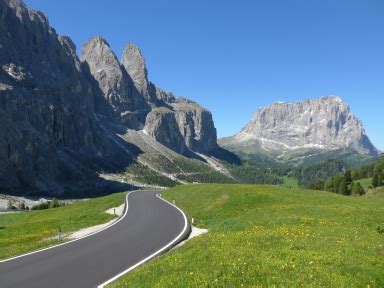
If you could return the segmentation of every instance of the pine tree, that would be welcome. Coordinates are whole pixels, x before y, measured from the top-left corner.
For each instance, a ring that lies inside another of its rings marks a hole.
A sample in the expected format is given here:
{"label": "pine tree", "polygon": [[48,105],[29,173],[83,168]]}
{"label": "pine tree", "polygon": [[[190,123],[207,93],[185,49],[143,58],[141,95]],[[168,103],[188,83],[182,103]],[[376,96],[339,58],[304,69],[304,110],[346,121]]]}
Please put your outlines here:
{"label": "pine tree", "polygon": [[364,195],[365,194],[365,190],[364,189],[361,185],[360,182],[357,182],[355,186],[357,187],[356,189],[358,194],[360,195]]}
{"label": "pine tree", "polygon": [[358,170],[354,169],[354,171],[353,169],[351,173],[352,179],[353,180],[357,180],[361,179],[361,178],[360,174]]}
{"label": "pine tree", "polygon": [[350,191],[349,190],[346,182],[344,178],[343,178],[340,183],[339,188],[339,193],[345,195],[350,195]]}
{"label": "pine tree", "polygon": [[333,184],[334,178],[332,177],[330,178],[328,178],[325,183],[324,185],[324,189],[325,191],[334,192],[333,189],[334,191],[333,186],[334,188],[334,182]]}
{"label": "pine tree", "polygon": [[344,178],[347,185],[351,184],[352,183],[352,179],[351,172],[352,171],[348,170],[344,173]]}
{"label": "pine tree", "polygon": [[352,195],[357,194],[358,194],[357,189],[357,184],[356,182],[352,182],[350,188],[351,193]]}
{"label": "pine tree", "polygon": [[342,176],[335,176],[333,182],[334,186],[333,188],[333,192],[338,193],[340,193],[341,182],[343,181],[344,177]]}
{"label": "pine tree", "polygon": [[372,180],[372,184],[373,188],[379,187],[378,186],[378,184],[379,178],[377,174],[374,174]]}
{"label": "pine tree", "polygon": [[383,178],[381,174],[378,174],[378,185],[377,186],[379,187],[383,185],[383,184],[382,181],[383,183]]}

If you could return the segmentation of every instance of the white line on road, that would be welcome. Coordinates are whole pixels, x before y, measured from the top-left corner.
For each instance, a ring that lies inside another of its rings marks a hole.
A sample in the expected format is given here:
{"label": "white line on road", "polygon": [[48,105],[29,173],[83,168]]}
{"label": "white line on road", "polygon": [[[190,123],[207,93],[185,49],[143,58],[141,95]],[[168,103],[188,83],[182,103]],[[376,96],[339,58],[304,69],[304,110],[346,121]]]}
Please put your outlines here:
{"label": "white line on road", "polygon": [[[182,231],[170,242],[166,245],[144,259],[123,271],[112,278],[103,283],[98,286],[98,288],[102,288],[134,269],[143,264],[164,251],[168,248],[169,248],[178,241],[181,236],[185,233],[188,227],[188,221],[186,216],[184,212],[179,208],[173,204],[166,200],[162,198],[161,198],[158,193],[156,196],[163,201],[177,209],[183,215],[184,221],[184,226]],[[128,201],[127,203],[127,207],[126,211],[128,211]]]}
{"label": "white line on road", "polygon": [[[101,232],[115,225],[125,218],[127,214],[128,209],[127,207],[123,216],[115,222],[107,226],[100,230],[94,232],[90,234],[84,236],[80,238],[76,239],[66,242],[52,246],[38,250],[34,251],[24,254],[10,258],[4,260],[0,260],[0,263],[2,263],[30,255],[44,251],[51,249],[52,249],[65,245],[72,243],[91,236]],[[126,204],[128,208],[128,196],[132,193],[137,192],[141,190],[130,191],[126,196]]]}
{"label": "white line on road", "polygon": [[[159,194],[155,195],[163,201],[177,209],[183,216],[184,220],[184,226],[181,232],[170,242],[149,256],[110,279],[103,283],[98,286],[98,288],[104,287],[117,279],[127,273],[134,269],[158,255],[164,251],[169,248],[178,241],[181,236],[185,233],[188,227],[188,221],[186,216],[184,212],[179,208],[165,199],[161,198]],[[115,225],[124,219],[127,215],[129,206],[128,202],[128,198],[131,193],[144,192],[140,190],[130,191],[126,196],[126,208],[123,216],[115,222],[102,229],[89,234],[77,239],[66,242],[49,247],[34,251],[24,254],[3,260],[0,260],[0,263],[2,263],[34,254],[44,251],[52,249],[75,242],[80,240],[91,236],[101,232]]]}

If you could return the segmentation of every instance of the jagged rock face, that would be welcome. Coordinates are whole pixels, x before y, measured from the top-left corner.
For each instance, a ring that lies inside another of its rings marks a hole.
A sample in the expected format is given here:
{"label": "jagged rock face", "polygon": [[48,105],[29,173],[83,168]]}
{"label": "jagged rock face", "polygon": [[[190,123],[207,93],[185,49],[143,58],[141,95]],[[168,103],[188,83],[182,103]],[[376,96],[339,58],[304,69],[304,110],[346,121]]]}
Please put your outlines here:
{"label": "jagged rock face", "polygon": [[88,64],[91,73],[101,90],[103,95],[116,113],[121,116],[121,118],[125,124],[131,128],[135,128],[139,122],[134,113],[128,113],[137,110],[148,110],[147,106],[142,96],[135,87],[130,77],[117,59],[114,53],[107,42],[103,39],[99,37],[95,37],[86,43],[83,47],[82,60]]}
{"label": "jagged rock face", "polygon": [[137,46],[132,44],[128,44],[125,48],[122,55],[121,61],[126,70],[131,77],[136,88],[143,96],[148,102],[153,103],[157,102],[156,95],[156,88],[153,84],[149,82],[148,77],[148,72],[146,67],[145,60],[140,50]]}
{"label": "jagged rock face", "polygon": [[214,126],[211,113],[194,102],[182,98],[175,101],[171,104],[176,114],[176,119],[181,133],[185,140],[187,147],[195,151],[205,153],[213,150],[217,148],[217,137],[216,130]]}
{"label": "jagged rock face", "polygon": [[[81,74],[81,65],[76,56],[75,47],[71,40],[66,37],[59,37],[56,33],[54,29],[50,27],[47,18],[40,12],[28,10],[22,2],[17,0],[0,1],[1,14],[0,15],[0,61],[2,84],[6,81],[12,81],[13,84],[31,89],[40,90],[35,93],[45,94],[52,101],[60,100],[65,95],[66,101],[83,109],[93,109],[92,98],[87,86],[83,81]],[[55,93],[44,93],[50,90],[57,90],[56,86],[60,86],[60,91],[63,95],[55,95]],[[86,95],[82,97],[77,97],[80,93]]]}
{"label": "jagged rock face", "polygon": [[2,0],[0,4],[0,155],[0,189],[7,191],[30,187],[43,189],[55,185],[66,177],[65,169],[66,165],[63,161],[61,156],[69,152],[79,155],[93,155],[97,153],[109,154],[108,139],[99,133],[93,114],[93,99],[91,87],[86,80],[82,66],[76,56],[75,47],[69,38],[57,35],[54,29],[49,26],[47,18],[40,12],[28,10],[21,1],[13,0]]}
{"label": "jagged rock face", "polygon": [[122,59],[122,63],[128,73],[132,78],[137,89],[142,93],[148,91],[148,84],[149,86],[148,78],[148,74],[144,58],[139,48],[132,44],[128,44],[125,48],[123,52]]}
{"label": "jagged rock face", "polygon": [[175,102],[176,99],[172,92],[166,92],[160,88],[156,87],[156,97],[159,102],[168,103],[168,104],[171,103]]}
{"label": "jagged rock face", "polygon": [[337,96],[328,96],[313,100],[306,100],[302,102],[293,104],[285,103],[275,103],[256,112],[252,119],[242,131],[233,137],[232,142],[243,142],[255,140],[259,140],[265,149],[287,149],[289,150],[307,148],[333,149],[348,148],[356,151],[361,154],[377,154],[377,150],[371,143],[366,135],[361,121],[352,114],[350,112],[349,106]]}
{"label": "jagged rock face", "polygon": [[[179,128],[181,134],[187,147],[197,152],[205,153],[213,150],[217,148],[217,137],[211,113],[207,110],[192,101],[182,98],[178,99],[170,92],[166,92],[152,83],[148,81],[148,74],[143,55],[135,45],[128,44],[123,53],[122,62],[129,75],[131,76],[138,90],[142,93],[144,98],[154,107],[167,107],[171,109],[175,115]],[[162,129],[165,127],[157,125],[155,129]]]}
{"label": "jagged rock face", "polygon": [[147,133],[160,143],[169,148],[181,154],[183,154],[186,150],[184,139],[179,130],[178,124],[175,118],[175,113],[167,108],[162,107],[160,108],[155,108],[147,115],[145,128],[144,128]]}

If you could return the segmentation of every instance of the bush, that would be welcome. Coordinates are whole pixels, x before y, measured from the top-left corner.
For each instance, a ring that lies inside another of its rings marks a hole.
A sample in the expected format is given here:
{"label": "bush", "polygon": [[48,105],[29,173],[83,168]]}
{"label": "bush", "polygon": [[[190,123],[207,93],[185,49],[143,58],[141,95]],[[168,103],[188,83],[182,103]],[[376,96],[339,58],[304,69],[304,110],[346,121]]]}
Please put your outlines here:
{"label": "bush", "polygon": [[365,190],[364,189],[360,183],[361,182],[352,182],[351,187],[351,193],[355,195],[363,195],[365,194]]}
{"label": "bush", "polygon": [[59,199],[53,198],[52,199],[50,202],[49,208],[55,208],[60,207],[60,204],[58,200]]}
{"label": "bush", "polygon": [[54,198],[50,201],[46,201],[33,206],[32,206],[30,210],[43,210],[51,208],[55,208],[63,206],[65,206],[65,203],[57,201],[59,200],[55,198]]}

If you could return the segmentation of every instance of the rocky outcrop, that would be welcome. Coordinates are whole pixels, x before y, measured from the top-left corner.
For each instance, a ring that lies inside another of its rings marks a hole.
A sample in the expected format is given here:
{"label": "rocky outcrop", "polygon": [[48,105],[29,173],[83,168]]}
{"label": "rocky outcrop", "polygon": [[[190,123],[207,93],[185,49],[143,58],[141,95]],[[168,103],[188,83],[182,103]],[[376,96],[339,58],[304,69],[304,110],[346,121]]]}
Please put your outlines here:
{"label": "rocky outcrop", "polygon": [[353,150],[361,154],[368,154],[377,155],[378,151],[371,143],[366,134],[361,121],[351,113],[348,105],[340,97],[334,96],[330,96],[312,100],[307,100],[297,103],[276,103],[258,110],[254,115],[251,121],[236,135],[226,142],[243,144],[249,141],[253,141],[257,140],[265,150],[282,150],[315,149],[335,150],[344,148]]}
{"label": "rocky outcrop", "polygon": [[[70,181],[79,182],[82,178],[79,165],[73,165],[67,160],[75,155],[76,161],[97,161],[99,155],[110,156],[116,155],[118,149],[112,149],[110,141],[100,130],[94,116],[94,101],[92,88],[86,78],[82,63],[77,59],[75,46],[68,37],[58,36],[54,29],[50,27],[47,19],[42,13],[30,10],[20,1],[14,0],[0,1],[0,122],[0,190],[22,192],[23,190],[46,189]],[[89,171],[87,177],[94,174]]]}
{"label": "rocky outcrop", "polygon": [[148,90],[149,83],[148,80],[148,73],[143,55],[142,54],[138,47],[132,44],[127,44],[123,52],[122,59],[122,63],[128,73],[132,78],[136,87],[140,92],[140,93],[145,94]]}
{"label": "rocky outcrop", "polygon": [[[124,50],[122,58],[122,63],[128,73],[132,78],[137,88],[152,107],[168,107],[167,115],[172,112],[176,120],[181,134],[184,139],[185,146],[192,150],[203,153],[206,153],[217,148],[217,141],[216,130],[213,122],[211,113],[207,110],[196,103],[192,101],[182,98],[177,99],[171,92],[166,92],[152,83],[148,79],[148,73],[144,58],[140,50],[134,44],[128,44]],[[172,149],[177,146],[180,149],[179,145],[173,145],[165,141],[160,142]],[[164,126],[157,125],[155,129],[164,129]],[[163,132],[160,131],[154,134],[163,135]],[[146,119],[147,124],[149,119],[152,119],[152,116]]]}
{"label": "rocky outcrop", "polygon": [[217,137],[216,130],[213,123],[212,116],[210,112],[193,101],[181,98],[174,101],[171,105],[176,114],[176,118],[179,128],[179,129],[185,140],[186,146],[192,150],[204,153],[209,153],[217,148]]}
{"label": "rocky outcrop", "polygon": [[183,136],[180,133],[178,124],[175,118],[175,113],[167,108],[163,107],[159,108],[155,108],[147,115],[145,127],[145,131],[157,141],[167,147],[181,154],[185,153],[186,147]]}
{"label": "rocky outcrop", "polygon": [[140,121],[143,121],[144,117],[142,116],[137,119],[137,115],[141,115],[138,113],[132,113],[135,111],[148,110],[146,102],[133,83],[132,80],[124,68],[120,63],[106,41],[100,37],[95,37],[87,42],[83,47],[82,60],[89,66],[90,72],[96,81],[104,97],[111,106],[114,111],[120,116],[124,123],[130,128],[138,128]]}

